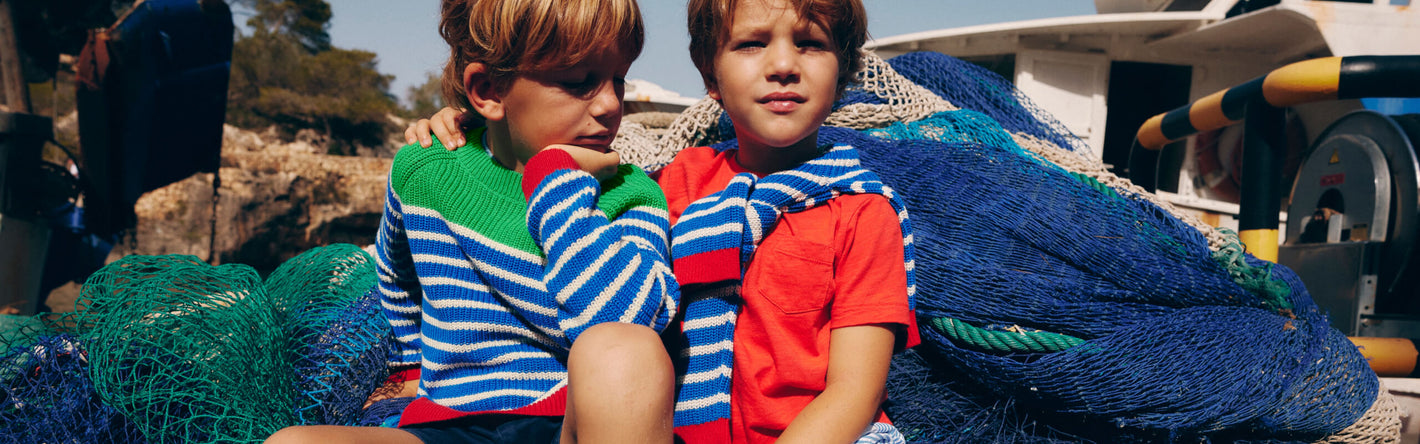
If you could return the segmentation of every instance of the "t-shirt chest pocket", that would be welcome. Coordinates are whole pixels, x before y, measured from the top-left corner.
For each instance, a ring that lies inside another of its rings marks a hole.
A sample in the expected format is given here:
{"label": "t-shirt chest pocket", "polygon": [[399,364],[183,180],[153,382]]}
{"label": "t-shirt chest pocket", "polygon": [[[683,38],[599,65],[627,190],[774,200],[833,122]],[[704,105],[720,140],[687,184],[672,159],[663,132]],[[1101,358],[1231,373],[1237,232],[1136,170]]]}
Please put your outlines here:
{"label": "t-shirt chest pocket", "polygon": [[833,249],[828,245],[790,238],[770,238],[763,243],[757,251],[746,277],[747,290],[752,291],[786,314],[796,314],[820,311],[829,305],[833,291]]}

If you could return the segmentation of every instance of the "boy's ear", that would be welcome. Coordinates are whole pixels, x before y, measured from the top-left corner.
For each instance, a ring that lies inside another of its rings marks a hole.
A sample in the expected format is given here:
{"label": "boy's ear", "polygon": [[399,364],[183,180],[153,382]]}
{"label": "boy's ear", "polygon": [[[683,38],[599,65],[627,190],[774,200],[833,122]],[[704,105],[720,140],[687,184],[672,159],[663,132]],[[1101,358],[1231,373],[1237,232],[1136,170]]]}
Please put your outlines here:
{"label": "boy's ear", "polygon": [[474,111],[488,120],[498,121],[503,119],[503,106],[501,99],[490,75],[487,65],[480,62],[472,62],[467,65],[463,72],[463,83],[466,95]]}
{"label": "boy's ear", "polygon": [[716,101],[719,102],[721,101],[721,97],[718,89],[718,85],[713,82],[707,82],[706,88],[707,96]]}

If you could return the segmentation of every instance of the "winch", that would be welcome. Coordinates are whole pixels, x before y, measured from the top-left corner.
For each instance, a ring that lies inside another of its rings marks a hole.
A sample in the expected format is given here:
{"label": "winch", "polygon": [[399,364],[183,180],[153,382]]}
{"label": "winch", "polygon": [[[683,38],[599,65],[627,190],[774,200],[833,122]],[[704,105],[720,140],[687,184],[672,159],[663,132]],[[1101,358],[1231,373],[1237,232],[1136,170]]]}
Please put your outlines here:
{"label": "winch", "polygon": [[1388,337],[1420,339],[1420,265],[1416,245],[1420,232],[1420,194],[1417,180],[1420,170],[1414,146],[1420,142],[1420,114],[1389,116],[1370,111],[1355,111],[1333,122],[1316,140],[1303,159],[1292,187],[1284,243],[1278,250],[1278,262],[1298,272],[1316,303],[1329,313],[1332,325],[1351,336]]}

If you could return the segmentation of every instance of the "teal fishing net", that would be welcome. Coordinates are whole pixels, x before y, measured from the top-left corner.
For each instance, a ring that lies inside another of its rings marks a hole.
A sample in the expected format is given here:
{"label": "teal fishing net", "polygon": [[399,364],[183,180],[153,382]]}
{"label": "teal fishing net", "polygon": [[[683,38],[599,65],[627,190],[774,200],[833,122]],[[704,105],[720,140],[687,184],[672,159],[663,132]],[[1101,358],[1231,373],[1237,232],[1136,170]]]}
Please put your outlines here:
{"label": "teal fishing net", "polygon": [[6,409],[0,410],[0,423],[29,425],[0,429],[0,442],[33,442],[46,436],[60,436],[74,424],[109,424],[107,438],[80,442],[258,442],[282,427],[301,424],[355,425],[360,419],[364,401],[383,381],[389,344],[388,327],[373,289],[376,276],[372,259],[356,247],[342,244],[314,249],[285,262],[264,282],[252,268],[242,265],[210,266],[190,256],[128,256],[105,267],[86,281],[73,313],[52,324],[70,334],[9,342],[4,361],[10,364],[3,380]]}

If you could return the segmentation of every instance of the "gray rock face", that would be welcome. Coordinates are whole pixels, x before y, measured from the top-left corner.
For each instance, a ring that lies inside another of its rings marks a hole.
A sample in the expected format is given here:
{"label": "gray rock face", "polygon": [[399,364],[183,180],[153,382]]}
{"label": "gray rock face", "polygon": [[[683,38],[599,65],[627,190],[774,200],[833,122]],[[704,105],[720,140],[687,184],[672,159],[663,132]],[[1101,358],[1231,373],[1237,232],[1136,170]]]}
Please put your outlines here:
{"label": "gray rock face", "polygon": [[[283,143],[247,130],[226,126],[224,136],[214,229],[212,174],[199,174],[142,196],[136,205],[137,229],[114,248],[110,261],[129,254],[190,254],[219,263],[245,263],[267,273],[283,261],[313,247],[341,242],[364,246],[373,244],[384,201],[385,186],[391,161],[387,158],[337,156],[325,155],[324,139],[298,136],[294,142]],[[209,245],[215,246],[215,254],[210,256]]]}
{"label": "gray rock face", "polygon": [[[402,141],[390,140],[384,148],[363,150],[383,158],[326,155],[328,140],[315,134],[298,134],[293,142],[282,143],[272,131],[262,134],[226,125],[221,156],[219,193],[214,217],[212,174],[199,174],[143,195],[136,204],[137,226],[119,241],[107,258],[108,263],[127,255],[189,254],[214,263],[242,263],[252,266],[265,275],[286,260],[313,247],[342,242],[366,247],[373,244],[383,208],[387,176],[393,153]],[[71,282],[52,291],[45,299],[51,312],[71,312],[83,286]]]}

